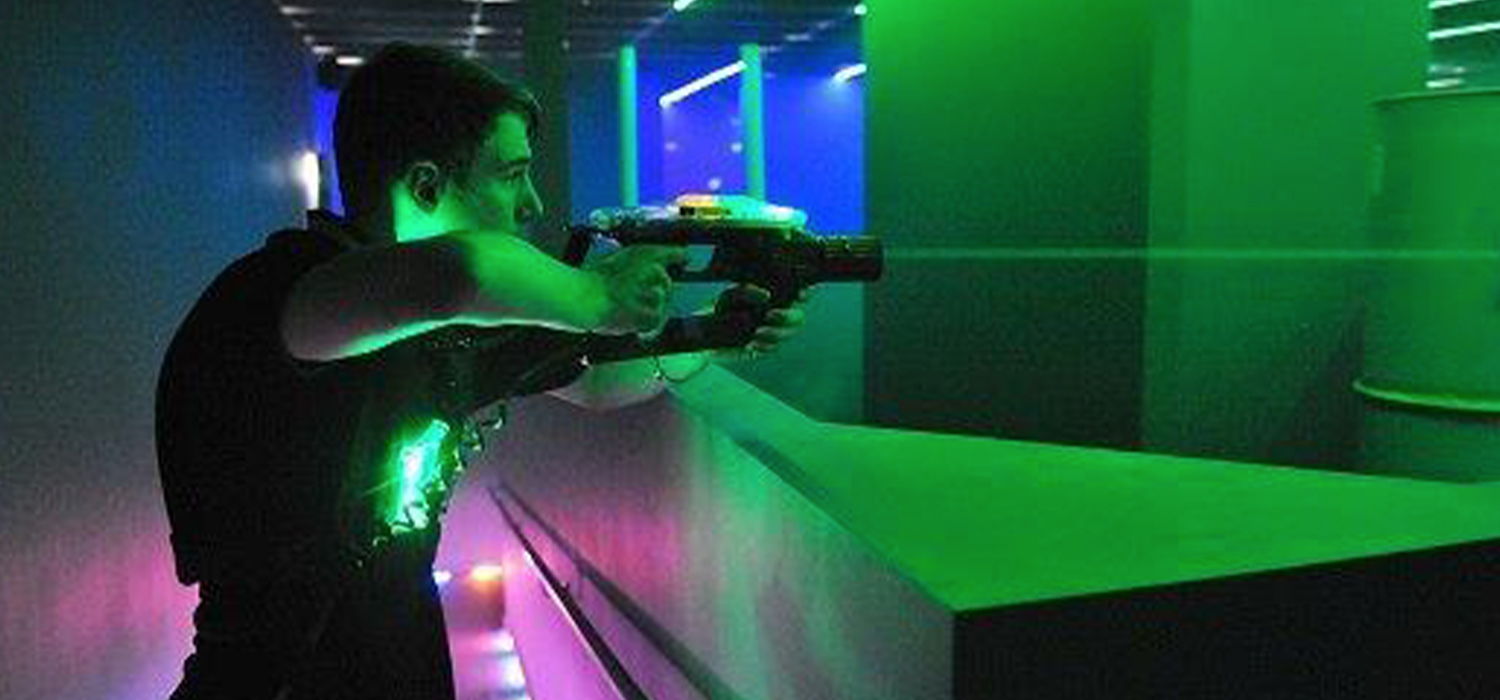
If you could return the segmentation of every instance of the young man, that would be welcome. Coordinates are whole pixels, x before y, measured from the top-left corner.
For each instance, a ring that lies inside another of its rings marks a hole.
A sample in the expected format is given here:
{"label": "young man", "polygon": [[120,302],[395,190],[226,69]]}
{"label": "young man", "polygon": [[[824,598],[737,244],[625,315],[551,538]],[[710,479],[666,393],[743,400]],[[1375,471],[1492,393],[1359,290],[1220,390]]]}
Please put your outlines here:
{"label": "young man", "polygon": [[[500,377],[513,384],[491,392],[531,387],[589,407],[613,407],[647,399],[662,391],[660,373],[651,361],[623,362],[542,374],[523,373],[577,332],[624,335],[660,328],[672,287],[667,267],[685,261],[681,249],[632,245],[579,270],[542,253],[525,239],[525,226],[543,210],[529,175],[537,107],[527,92],[445,51],[399,44],[388,47],[352,76],[340,99],[334,143],[348,219],[311,215],[309,231],[283,231],[224,271],[199,300],[177,332],[164,360],[157,393],[157,448],[180,580],[199,586],[195,647],[174,698],[451,698],[453,691],[442,613],[430,573],[440,531],[437,522],[382,523],[371,494],[390,490],[380,476],[407,454],[415,429],[474,406],[473,382]],[[430,339],[466,329],[516,331],[481,359],[435,346]],[[773,313],[745,353],[771,351],[802,325],[801,306]],[[684,376],[731,352],[675,356],[662,360],[668,375]]]}

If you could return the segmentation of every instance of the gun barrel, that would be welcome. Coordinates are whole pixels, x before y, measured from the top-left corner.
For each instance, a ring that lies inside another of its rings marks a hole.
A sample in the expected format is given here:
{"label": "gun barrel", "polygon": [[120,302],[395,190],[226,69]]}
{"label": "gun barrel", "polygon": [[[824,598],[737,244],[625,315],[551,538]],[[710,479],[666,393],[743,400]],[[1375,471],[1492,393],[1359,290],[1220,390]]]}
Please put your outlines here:
{"label": "gun barrel", "polygon": [[818,273],[819,281],[877,281],[883,273],[883,245],[880,239],[875,237],[827,237],[818,240],[821,256]]}

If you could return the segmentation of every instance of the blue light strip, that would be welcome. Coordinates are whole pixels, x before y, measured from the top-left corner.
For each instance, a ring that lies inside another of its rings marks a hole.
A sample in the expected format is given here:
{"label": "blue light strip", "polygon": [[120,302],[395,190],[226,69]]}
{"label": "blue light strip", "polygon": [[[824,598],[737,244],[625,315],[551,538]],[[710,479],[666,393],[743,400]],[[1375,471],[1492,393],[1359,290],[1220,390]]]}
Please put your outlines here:
{"label": "blue light strip", "polygon": [[658,103],[662,108],[666,108],[705,88],[734,76],[745,70],[746,66],[742,60],[715,70],[680,87],[664,94],[659,98]]}
{"label": "blue light strip", "polygon": [[834,74],[834,80],[840,82],[847,82],[864,75],[867,71],[867,65],[862,63],[844,67]]}

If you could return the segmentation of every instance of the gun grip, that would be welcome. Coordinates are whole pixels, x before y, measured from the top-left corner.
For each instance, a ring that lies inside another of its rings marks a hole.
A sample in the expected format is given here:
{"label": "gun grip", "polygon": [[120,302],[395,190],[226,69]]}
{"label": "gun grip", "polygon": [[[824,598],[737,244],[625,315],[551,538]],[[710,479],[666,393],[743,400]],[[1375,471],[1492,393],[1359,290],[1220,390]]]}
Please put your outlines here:
{"label": "gun grip", "polygon": [[743,313],[752,317],[758,324],[764,321],[766,314],[772,309],[773,301],[770,295],[748,289],[744,287],[733,287],[721,293],[715,302],[715,315],[726,316]]}

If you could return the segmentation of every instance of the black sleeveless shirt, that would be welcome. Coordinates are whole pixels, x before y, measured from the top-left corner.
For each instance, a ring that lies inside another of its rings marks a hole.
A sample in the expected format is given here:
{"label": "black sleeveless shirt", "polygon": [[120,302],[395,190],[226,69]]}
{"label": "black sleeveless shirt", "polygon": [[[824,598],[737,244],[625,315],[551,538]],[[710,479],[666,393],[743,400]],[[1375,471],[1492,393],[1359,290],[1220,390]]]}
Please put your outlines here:
{"label": "black sleeveless shirt", "polygon": [[[259,679],[274,686],[301,674],[301,694],[341,697],[339,687],[408,688],[450,686],[441,615],[430,574],[440,527],[402,535],[351,578],[337,571],[341,554],[366,543],[374,527],[375,505],[366,496],[388,471],[397,449],[440,416],[466,412],[493,401],[566,385],[584,371],[572,352],[581,336],[533,327],[449,329],[399,342],[370,354],[315,364],[291,357],[280,338],[280,314],[299,276],[349,250],[342,236],[325,224],[274,233],[262,248],[234,262],[211,283],[181,324],[167,351],[157,383],[156,428],[158,459],[179,581],[200,584],[197,653],[189,660],[181,697],[192,697],[191,685],[206,693]],[[319,580],[338,600],[331,614],[296,587]],[[320,631],[315,649],[304,643],[315,624]]]}

